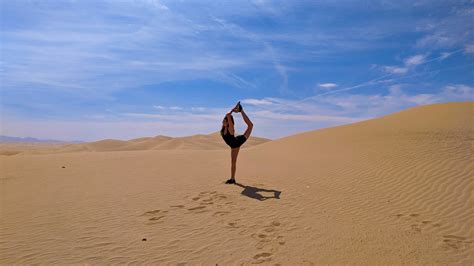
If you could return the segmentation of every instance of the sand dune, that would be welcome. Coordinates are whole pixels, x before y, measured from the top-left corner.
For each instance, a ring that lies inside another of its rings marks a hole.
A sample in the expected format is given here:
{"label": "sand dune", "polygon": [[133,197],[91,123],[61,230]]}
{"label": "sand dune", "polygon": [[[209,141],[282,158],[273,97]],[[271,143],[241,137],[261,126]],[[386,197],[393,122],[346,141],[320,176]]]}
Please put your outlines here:
{"label": "sand dune", "polygon": [[[238,160],[237,179],[240,185],[226,185],[222,183],[230,174],[230,155],[228,149],[216,149],[219,138],[215,134],[156,140],[145,138],[123,142],[110,140],[86,144],[83,152],[58,153],[31,155],[0,156],[2,195],[0,225],[0,264],[69,263],[107,264],[124,263],[167,264],[260,264],[302,265],[325,264],[451,264],[472,265],[474,261],[474,204],[472,192],[474,188],[474,122],[474,102],[421,106],[383,117],[354,124],[307,132],[241,149]],[[93,153],[87,151],[96,149],[114,151]]]}
{"label": "sand dune", "polygon": [[[61,145],[55,144],[47,145],[49,144],[35,145],[31,144],[27,146],[23,145],[17,145],[10,143],[6,143],[0,146],[0,155],[14,155],[22,153],[27,154],[37,154],[62,153],[92,151],[96,152],[113,151],[126,151],[149,150],[171,150],[176,149],[199,150],[205,150],[228,149],[228,147],[223,141],[218,131],[207,135],[200,134],[184,137],[172,137],[159,135],[155,137],[147,137],[134,139],[126,141],[109,139],[86,143]],[[269,139],[252,136],[240,149],[244,149],[270,141]],[[34,149],[30,147],[37,147]]]}
{"label": "sand dune", "polygon": [[33,153],[41,151],[49,151],[61,148],[65,146],[65,144],[61,143],[34,142],[0,142],[0,155],[9,156],[18,154],[23,153]]}

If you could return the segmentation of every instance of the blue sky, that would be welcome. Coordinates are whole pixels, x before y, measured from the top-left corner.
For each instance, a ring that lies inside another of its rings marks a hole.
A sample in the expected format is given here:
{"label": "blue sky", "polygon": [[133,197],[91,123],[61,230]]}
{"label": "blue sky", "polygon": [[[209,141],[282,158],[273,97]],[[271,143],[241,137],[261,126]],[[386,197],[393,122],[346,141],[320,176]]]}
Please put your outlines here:
{"label": "blue sky", "polygon": [[[1,135],[67,140],[95,140],[107,138],[127,139],[158,135],[181,136],[219,131],[223,115],[240,100],[254,124],[254,135],[274,139],[309,130],[355,122],[380,116],[418,105],[445,102],[474,100],[474,3],[470,1],[254,1],[114,0],[106,1],[86,0],[78,1],[0,0],[2,16],[0,73],[1,85]],[[240,115],[236,114],[237,132],[242,133],[246,128]]]}

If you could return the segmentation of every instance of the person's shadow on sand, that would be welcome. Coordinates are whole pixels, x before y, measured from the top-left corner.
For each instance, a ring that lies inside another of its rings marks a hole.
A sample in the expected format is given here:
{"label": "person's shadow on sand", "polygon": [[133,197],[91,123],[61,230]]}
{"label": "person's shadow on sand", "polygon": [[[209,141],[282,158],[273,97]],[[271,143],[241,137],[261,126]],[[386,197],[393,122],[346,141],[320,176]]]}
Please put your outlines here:
{"label": "person's shadow on sand", "polygon": [[[241,194],[254,199],[261,201],[274,198],[275,199],[280,199],[280,197],[281,191],[274,190],[270,189],[266,189],[255,187],[243,185],[239,183],[234,184],[241,187],[245,189],[241,192]],[[259,194],[258,192],[268,192],[273,193],[273,196],[267,196]]]}

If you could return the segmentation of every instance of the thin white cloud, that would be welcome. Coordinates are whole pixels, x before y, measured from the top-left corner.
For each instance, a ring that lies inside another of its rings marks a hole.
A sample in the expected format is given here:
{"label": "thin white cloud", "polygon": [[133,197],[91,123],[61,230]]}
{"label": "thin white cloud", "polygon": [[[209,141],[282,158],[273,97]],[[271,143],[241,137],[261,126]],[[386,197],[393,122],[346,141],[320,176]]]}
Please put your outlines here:
{"label": "thin white cloud", "polygon": [[194,111],[201,111],[202,112],[208,109],[209,108],[201,107],[191,107],[191,110]]}
{"label": "thin white cloud", "polygon": [[235,74],[231,73],[220,72],[216,72],[216,74],[220,77],[219,79],[224,81],[229,84],[231,84],[235,87],[243,89],[256,89],[257,87],[256,85]]}
{"label": "thin white cloud", "polygon": [[450,52],[442,52],[440,56],[439,57],[440,60],[443,60],[447,58],[453,54]]}
{"label": "thin white cloud", "polygon": [[153,108],[160,110],[162,110],[166,109],[166,107],[158,105],[154,105]]}
{"label": "thin white cloud", "polygon": [[404,74],[408,72],[408,68],[406,67],[388,66],[383,66],[383,70],[388,73],[395,74]]}
{"label": "thin white cloud", "polygon": [[[245,38],[251,41],[263,46],[265,49],[265,54],[267,54],[271,60],[274,68],[281,78],[280,93],[288,93],[288,68],[281,62],[280,55],[270,43],[269,41],[265,40],[263,36],[247,30],[236,24],[227,22],[227,21],[221,18],[218,18],[211,14],[212,20],[218,24],[222,29],[236,37],[241,38]],[[244,85],[247,83],[245,81]],[[240,81],[242,80],[236,79]]]}
{"label": "thin white cloud", "polygon": [[[326,95],[349,91],[359,88],[364,87],[371,86],[379,84],[387,84],[399,81],[399,80],[422,76],[427,75],[435,75],[440,73],[444,71],[456,69],[472,68],[473,64],[467,64],[465,65],[457,65],[449,67],[432,70],[416,73],[410,75],[388,78],[393,74],[387,74],[371,80],[352,86],[344,88],[333,90],[316,95],[308,98],[309,99]],[[431,59],[425,62],[435,61],[441,57],[436,57],[438,58]],[[457,50],[451,53],[459,52],[463,49]]]}
{"label": "thin white cloud", "polygon": [[423,35],[416,41],[415,48],[432,49],[430,50],[438,49],[442,49],[459,47],[470,40],[474,37],[472,29],[472,17],[474,12],[474,8],[466,6],[465,3],[459,2],[459,6],[454,2],[450,3],[449,9],[444,17],[434,17],[422,20],[416,27]]}
{"label": "thin white cloud", "polygon": [[326,89],[331,89],[337,87],[337,84],[333,83],[319,83],[318,86],[319,87]]}
{"label": "thin white cloud", "polygon": [[267,105],[271,105],[274,104],[273,102],[267,99],[245,99],[240,102],[243,104],[247,104],[257,106]]}
{"label": "thin white cloud", "polygon": [[409,67],[419,65],[425,62],[425,60],[426,56],[421,54],[417,54],[419,55],[416,55],[409,57],[404,60],[405,66]]}
{"label": "thin white cloud", "polygon": [[[157,119],[169,121],[173,121],[181,123],[195,121],[200,121],[209,120],[220,121],[224,115],[218,114],[197,114],[190,112],[184,112],[182,113],[157,114],[155,113],[122,113],[119,115],[130,117],[150,119]],[[171,110],[178,111],[173,109]]]}
{"label": "thin white cloud", "polygon": [[211,108],[199,107],[192,107],[174,106],[169,106],[153,105],[152,107],[155,109],[162,111],[180,111],[185,110],[200,111],[204,111],[209,109]]}
{"label": "thin white cloud", "polygon": [[274,120],[287,120],[296,121],[317,122],[321,122],[342,123],[350,123],[361,120],[360,118],[353,118],[345,116],[331,116],[327,115],[309,114],[288,114],[275,112],[266,110],[256,111],[251,114],[257,118],[269,119]]}
{"label": "thin white cloud", "polygon": [[402,66],[382,66],[382,68],[385,72],[393,74],[405,74],[412,68],[418,65],[423,64],[426,62],[426,55],[420,54],[416,55],[414,55],[404,59],[404,65]]}
{"label": "thin white cloud", "polygon": [[141,0],[144,1],[149,4],[158,9],[165,10],[169,10],[169,9],[166,5],[162,4],[159,0]]}

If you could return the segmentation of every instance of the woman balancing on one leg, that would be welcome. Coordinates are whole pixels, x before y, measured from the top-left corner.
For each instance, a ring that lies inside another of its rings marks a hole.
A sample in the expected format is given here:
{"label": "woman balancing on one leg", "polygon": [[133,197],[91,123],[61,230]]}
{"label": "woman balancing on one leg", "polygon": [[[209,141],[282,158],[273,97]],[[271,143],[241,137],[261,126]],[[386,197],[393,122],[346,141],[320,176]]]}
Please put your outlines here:
{"label": "woman balancing on one leg", "polygon": [[[250,136],[251,132],[253,128],[253,124],[245,113],[241,106],[239,101],[235,107],[228,113],[227,113],[222,122],[221,135],[226,143],[231,147],[231,178],[225,182],[228,184],[235,184],[235,180],[236,164],[238,154],[241,146]],[[234,128],[234,120],[232,116],[232,112],[240,112],[242,115],[244,120],[247,125],[247,129],[243,135],[234,136],[235,131]]]}

